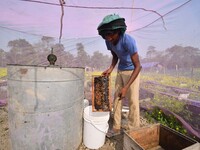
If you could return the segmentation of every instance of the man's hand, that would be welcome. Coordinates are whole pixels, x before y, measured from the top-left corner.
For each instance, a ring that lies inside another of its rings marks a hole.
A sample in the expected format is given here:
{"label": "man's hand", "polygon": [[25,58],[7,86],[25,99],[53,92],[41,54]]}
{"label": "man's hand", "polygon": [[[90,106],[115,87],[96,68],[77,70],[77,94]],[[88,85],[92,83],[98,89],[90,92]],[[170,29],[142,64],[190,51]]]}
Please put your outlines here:
{"label": "man's hand", "polygon": [[111,74],[112,70],[113,69],[108,68],[110,69],[108,69],[101,74],[104,76],[109,76]]}
{"label": "man's hand", "polygon": [[124,87],[125,88],[122,88],[118,95],[120,99],[121,100],[125,98],[126,94],[128,89]]}

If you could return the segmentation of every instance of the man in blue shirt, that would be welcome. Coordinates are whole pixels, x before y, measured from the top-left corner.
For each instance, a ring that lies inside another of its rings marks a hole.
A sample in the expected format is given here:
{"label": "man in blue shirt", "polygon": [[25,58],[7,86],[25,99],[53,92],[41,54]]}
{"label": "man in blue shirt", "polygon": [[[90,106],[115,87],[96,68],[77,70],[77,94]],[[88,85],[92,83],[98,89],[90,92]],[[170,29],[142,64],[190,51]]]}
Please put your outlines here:
{"label": "man in blue shirt", "polygon": [[107,136],[110,137],[120,133],[121,125],[121,114],[123,103],[123,99],[126,98],[128,99],[129,107],[129,111],[127,129],[130,130],[136,127],[140,127],[139,94],[139,77],[141,66],[135,40],[129,35],[125,33],[126,29],[125,19],[115,14],[111,14],[113,15],[108,15],[104,17],[104,18],[98,27],[98,32],[105,40],[106,45],[108,50],[110,50],[112,55],[112,62],[109,68],[101,74],[106,76],[110,75],[117,63],[118,63],[117,75],[115,83],[115,87],[114,102],[113,109],[114,115],[113,113],[114,120],[112,129],[108,131]]}

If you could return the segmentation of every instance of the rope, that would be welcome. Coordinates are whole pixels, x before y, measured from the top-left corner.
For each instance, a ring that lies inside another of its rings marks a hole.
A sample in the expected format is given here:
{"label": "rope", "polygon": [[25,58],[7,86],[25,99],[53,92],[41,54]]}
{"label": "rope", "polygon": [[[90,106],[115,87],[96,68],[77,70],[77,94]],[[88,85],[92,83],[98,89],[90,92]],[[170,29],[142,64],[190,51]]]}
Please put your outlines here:
{"label": "rope", "polygon": [[63,23],[64,11],[64,7],[65,1],[63,0],[59,0],[61,8],[61,13],[62,11],[60,21],[60,32],[59,41],[59,45],[61,42],[62,35]]}

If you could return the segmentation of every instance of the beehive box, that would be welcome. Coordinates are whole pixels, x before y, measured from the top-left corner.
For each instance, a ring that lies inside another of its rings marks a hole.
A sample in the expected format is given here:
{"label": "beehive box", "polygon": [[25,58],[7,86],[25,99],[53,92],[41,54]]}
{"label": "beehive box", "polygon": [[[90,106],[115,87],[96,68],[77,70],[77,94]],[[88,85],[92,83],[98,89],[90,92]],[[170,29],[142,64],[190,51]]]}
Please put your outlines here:
{"label": "beehive box", "polygon": [[92,111],[94,112],[96,112],[101,111],[99,112],[111,111],[111,107],[110,92],[110,77],[106,76],[92,76]]}
{"label": "beehive box", "polygon": [[148,126],[125,132],[124,137],[124,143],[123,150],[200,150],[200,146],[198,142],[172,129],[167,127],[160,124],[156,124],[154,125]]}

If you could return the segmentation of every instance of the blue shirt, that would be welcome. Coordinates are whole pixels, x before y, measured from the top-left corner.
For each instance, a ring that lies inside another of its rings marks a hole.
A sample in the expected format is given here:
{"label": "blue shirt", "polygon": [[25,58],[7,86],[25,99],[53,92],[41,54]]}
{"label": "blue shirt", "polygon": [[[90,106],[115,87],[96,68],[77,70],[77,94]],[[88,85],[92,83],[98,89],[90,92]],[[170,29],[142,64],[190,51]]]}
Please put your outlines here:
{"label": "blue shirt", "polygon": [[129,35],[128,34],[124,34],[122,35],[121,35],[117,44],[115,45],[114,46],[111,42],[107,41],[106,42],[107,49],[112,51],[116,54],[119,59],[118,70],[122,71],[129,70],[134,70],[134,66],[131,59],[131,56],[137,52],[138,51],[137,49],[135,40]]}

